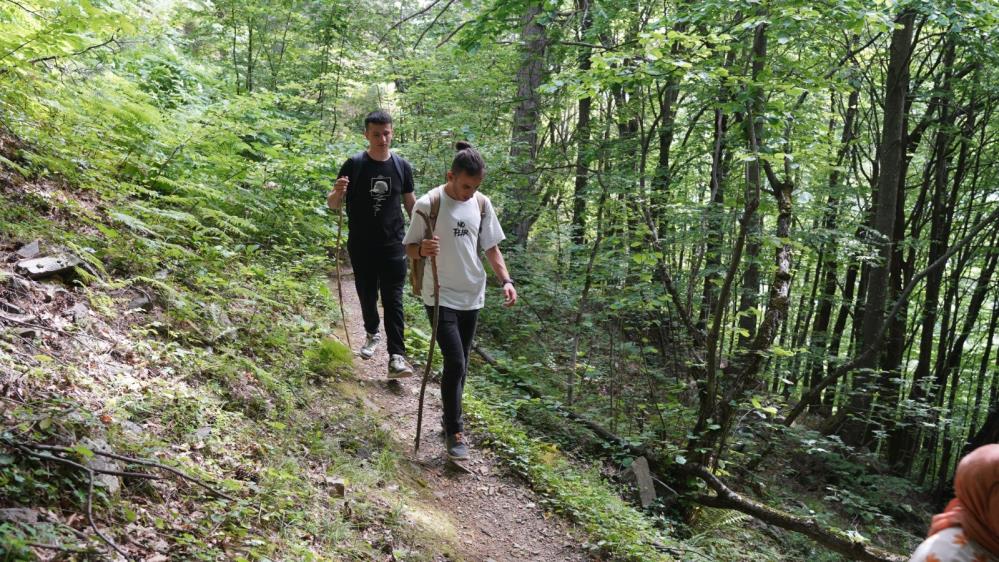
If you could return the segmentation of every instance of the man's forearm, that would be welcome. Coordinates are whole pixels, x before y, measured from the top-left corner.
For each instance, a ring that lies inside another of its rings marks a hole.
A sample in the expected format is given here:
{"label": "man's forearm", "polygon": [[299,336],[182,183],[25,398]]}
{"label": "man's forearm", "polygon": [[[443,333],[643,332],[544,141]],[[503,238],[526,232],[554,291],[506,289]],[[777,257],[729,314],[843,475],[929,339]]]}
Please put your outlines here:
{"label": "man's forearm", "polygon": [[505,261],[498,246],[495,246],[484,252],[494,272],[500,281],[501,282],[510,279],[509,273],[506,266]]}
{"label": "man's forearm", "polygon": [[420,244],[407,244],[405,249],[407,256],[412,259],[418,259],[423,256],[420,256]]}

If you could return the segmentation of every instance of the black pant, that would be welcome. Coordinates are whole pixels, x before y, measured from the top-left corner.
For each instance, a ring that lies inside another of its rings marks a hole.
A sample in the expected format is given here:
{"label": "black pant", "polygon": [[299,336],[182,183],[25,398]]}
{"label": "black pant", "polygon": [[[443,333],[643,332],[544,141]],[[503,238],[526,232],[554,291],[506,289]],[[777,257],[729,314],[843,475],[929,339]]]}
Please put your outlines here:
{"label": "black pant", "polygon": [[357,249],[351,248],[349,251],[354,273],[355,286],[361,306],[365,331],[370,334],[378,332],[380,321],[377,306],[378,297],[380,291],[385,320],[388,353],[393,354],[406,355],[406,350],[403,338],[404,323],[403,300],[403,290],[407,275],[407,260],[405,255],[396,255],[392,252]]}
{"label": "black pant", "polygon": [[[443,359],[444,368],[441,383],[441,389],[444,417],[444,429],[449,436],[463,431],[462,408],[462,395],[467,373],[468,359],[477,324],[478,310],[462,311],[440,306],[437,339]],[[433,306],[426,306],[427,313],[433,323]]]}

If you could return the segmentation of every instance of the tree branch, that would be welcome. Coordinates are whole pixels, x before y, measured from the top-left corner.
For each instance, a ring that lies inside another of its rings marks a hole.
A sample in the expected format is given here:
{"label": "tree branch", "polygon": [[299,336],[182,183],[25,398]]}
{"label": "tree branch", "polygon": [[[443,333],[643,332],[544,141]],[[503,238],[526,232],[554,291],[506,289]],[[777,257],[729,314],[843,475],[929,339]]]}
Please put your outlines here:
{"label": "tree branch", "polygon": [[378,42],[381,43],[385,38],[391,32],[402,24],[429,11],[442,1],[440,0],[435,0],[426,7],[412,14],[401,19],[395,23],[378,38]]}
{"label": "tree branch", "polygon": [[[207,490],[214,495],[234,502],[238,499],[217,490],[204,481],[189,475],[175,468],[151,460],[129,457],[105,451],[91,451],[96,455],[123,461],[124,462],[142,465],[166,471]],[[27,446],[35,449],[67,453],[71,454],[76,452],[69,448],[38,444],[27,444]]]}
{"label": "tree branch", "polygon": [[448,2],[425,29],[421,33],[414,45],[414,48],[418,47],[421,42],[430,29],[434,27],[440,18],[450,7],[456,0],[449,0]]}
{"label": "tree branch", "polygon": [[116,30],[114,34],[112,34],[110,38],[103,42],[98,44],[92,45],[81,50],[67,55],[52,55],[33,59],[29,61],[32,64],[36,64],[69,57],[73,57],[85,54],[89,52],[106,46],[112,43],[117,44],[116,34],[121,30]]}

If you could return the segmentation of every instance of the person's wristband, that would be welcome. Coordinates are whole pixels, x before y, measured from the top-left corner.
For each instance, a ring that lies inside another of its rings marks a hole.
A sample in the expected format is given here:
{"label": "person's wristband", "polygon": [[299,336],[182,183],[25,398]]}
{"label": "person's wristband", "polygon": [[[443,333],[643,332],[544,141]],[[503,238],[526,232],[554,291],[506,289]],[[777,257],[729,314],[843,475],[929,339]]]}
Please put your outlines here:
{"label": "person's wristband", "polygon": [[420,258],[424,257],[422,253],[422,244],[419,244],[418,247],[418,255]]}
{"label": "person's wristband", "polygon": [[501,286],[505,286],[506,284],[515,285],[513,280],[508,278],[501,281]]}

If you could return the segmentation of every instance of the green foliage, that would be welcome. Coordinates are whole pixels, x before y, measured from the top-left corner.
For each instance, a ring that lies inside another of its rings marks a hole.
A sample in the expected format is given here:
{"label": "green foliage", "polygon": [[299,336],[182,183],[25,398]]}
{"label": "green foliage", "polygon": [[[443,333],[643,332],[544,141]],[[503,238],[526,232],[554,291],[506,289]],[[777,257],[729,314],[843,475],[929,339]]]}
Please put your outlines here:
{"label": "green foliage", "polygon": [[[38,237],[81,253],[98,275],[73,291],[129,347],[109,354],[123,363],[113,375],[101,372],[107,357],[84,370],[66,356],[74,346],[15,359],[20,344],[0,328],[0,367],[31,387],[32,401],[4,411],[19,439],[76,443],[85,436],[106,438],[113,450],[139,457],[159,458],[240,498],[234,502],[217,500],[182,482],[127,482],[120,496],[95,495],[95,515],[112,536],[152,536],[181,559],[371,559],[394,547],[400,560],[426,560],[448,553],[450,537],[402,517],[414,492],[387,483],[410,481],[389,437],[342,388],[313,384],[316,375],[346,379],[351,353],[332,337],[339,319],[325,281],[330,265],[326,250],[333,232],[321,198],[341,156],[355,147],[330,134],[329,121],[314,118],[313,90],[275,87],[237,96],[227,89],[224,66],[200,53],[186,30],[213,26],[214,12],[184,11],[180,22],[170,23],[172,15],[143,5],[30,1],[0,4],[0,52],[25,40],[25,46],[0,60],[6,86],[0,93],[3,118],[0,202],[0,242],[5,246]],[[18,505],[37,506],[67,514],[82,512],[87,488],[81,473],[61,465],[6,455],[0,456],[0,495]],[[77,539],[59,528],[49,534],[32,525],[3,535],[4,556],[24,551],[26,542],[70,544]],[[154,313],[123,314],[132,289],[154,297]],[[394,537],[391,543],[364,540],[365,531],[376,528]],[[332,495],[327,479],[347,481],[348,498]],[[112,33],[119,42],[85,50]],[[105,545],[86,545],[103,556]]]}

